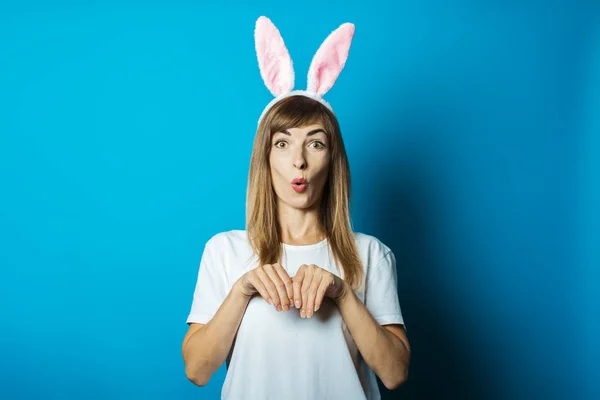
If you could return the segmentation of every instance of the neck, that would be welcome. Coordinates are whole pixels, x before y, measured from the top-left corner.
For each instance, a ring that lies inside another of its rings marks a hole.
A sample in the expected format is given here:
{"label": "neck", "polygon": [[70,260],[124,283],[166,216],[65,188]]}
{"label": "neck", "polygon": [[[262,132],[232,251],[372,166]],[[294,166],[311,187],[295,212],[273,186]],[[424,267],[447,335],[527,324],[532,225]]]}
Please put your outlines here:
{"label": "neck", "polygon": [[282,238],[282,242],[286,244],[297,245],[306,245],[318,243],[326,238],[326,235],[320,224],[319,217],[319,208],[318,204],[308,209],[297,209],[285,204],[281,203],[278,206],[278,216],[281,229]]}

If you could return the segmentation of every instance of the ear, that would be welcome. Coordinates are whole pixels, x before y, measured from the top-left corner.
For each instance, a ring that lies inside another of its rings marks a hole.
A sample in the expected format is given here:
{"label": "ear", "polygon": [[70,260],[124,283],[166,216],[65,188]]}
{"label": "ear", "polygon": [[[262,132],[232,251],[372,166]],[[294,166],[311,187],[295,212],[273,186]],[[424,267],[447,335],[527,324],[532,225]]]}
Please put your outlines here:
{"label": "ear", "polygon": [[294,86],[294,73],[292,61],[280,33],[273,23],[267,18],[261,15],[256,22],[255,31],[255,44],[259,67],[262,79],[269,90],[276,97],[292,90]]}
{"label": "ear", "polygon": [[308,91],[316,93],[321,96],[331,89],[343,68],[348,56],[349,50],[354,33],[355,28],[353,24],[349,23],[343,24],[330,34],[322,44],[314,56],[309,69],[308,76]]}

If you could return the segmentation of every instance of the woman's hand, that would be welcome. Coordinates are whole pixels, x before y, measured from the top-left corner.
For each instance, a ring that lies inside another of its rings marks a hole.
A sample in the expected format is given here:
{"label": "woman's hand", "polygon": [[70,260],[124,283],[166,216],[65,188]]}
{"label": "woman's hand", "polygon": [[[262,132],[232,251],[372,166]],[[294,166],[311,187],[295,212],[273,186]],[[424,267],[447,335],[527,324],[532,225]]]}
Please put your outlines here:
{"label": "woman's hand", "polygon": [[301,309],[300,314],[302,318],[310,318],[320,307],[325,297],[332,298],[337,304],[347,293],[348,289],[345,282],[339,277],[326,270],[312,264],[310,265],[301,265],[292,281],[293,285],[293,296],[296,308]]}
{"label": "woman's hand", "polygon": [[257,293],[270,304],[274,305],[278,311],[288,311],[292,305],[291,298],[293,298],[292,280],[282,266],[278,263],[274,264],[267,264],[253,269],[244,274],[238,281],[238,287],[242,294],[250,298]]}

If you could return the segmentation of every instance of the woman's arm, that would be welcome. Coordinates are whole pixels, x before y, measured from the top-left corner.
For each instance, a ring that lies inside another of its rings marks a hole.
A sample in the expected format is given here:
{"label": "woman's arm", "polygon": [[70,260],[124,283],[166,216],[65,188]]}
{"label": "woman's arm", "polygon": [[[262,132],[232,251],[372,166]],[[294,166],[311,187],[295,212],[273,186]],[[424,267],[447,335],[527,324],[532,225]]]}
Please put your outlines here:
{"label": "woman's arm", "polygon": [[410,356],[410,347],[404,329],[397,325],[387,325],[383,327],[376,321],[365,306],[346,283],[344,294],[336,301],[343,319],[361,354],[366,363],[381,380],[388,389],[392,390],[398,387],[407,379]]}
{"label": "woman's arm", "polygon": [[198,386],[205,386],[211,377],[223,364],[231,349],[233,341],[243,317],[250,298],[242,293],[239,289],[239,280],[233,286],[230,292],[211,320],[206,324],[191,324],[185,337],[182,346],[186,375],[188,379]]}

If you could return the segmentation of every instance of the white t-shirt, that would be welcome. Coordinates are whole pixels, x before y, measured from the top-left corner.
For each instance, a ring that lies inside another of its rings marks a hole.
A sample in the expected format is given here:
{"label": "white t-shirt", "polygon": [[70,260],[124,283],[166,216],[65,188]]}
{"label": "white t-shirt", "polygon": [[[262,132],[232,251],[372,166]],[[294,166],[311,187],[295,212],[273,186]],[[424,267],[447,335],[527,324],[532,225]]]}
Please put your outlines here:
{"label": "white t-shirt", "polygon": [[[222,399],[242,399],[262,400],[379,399],[380,395],[375,375],[363,360],[334,302],[326,298],[319,310],[310,318],[300,318],[299,310],[293,307],[287,312],[279,312],[258,295],[250,300],[236,336],[228,362],[227,374],[222,389]],[[237,280],[245,273],[258,266],[258,259],[253,253],[244,230],[233,230],[216,234],[207,242],[201,260],[191,308],[187,323],[208,323],[224,300]],[[397,273],[394,255],[390,249],[373,236],[355,232],[356,243],[366,274],[366,282],[356,294],[379,324],[404,324],[397,292]],[[314,264],[343,278],[343,272],[338,273],[326,239],[316,244],[302,246],[284,245],[283,266],[292,278],[302,264]]]}

